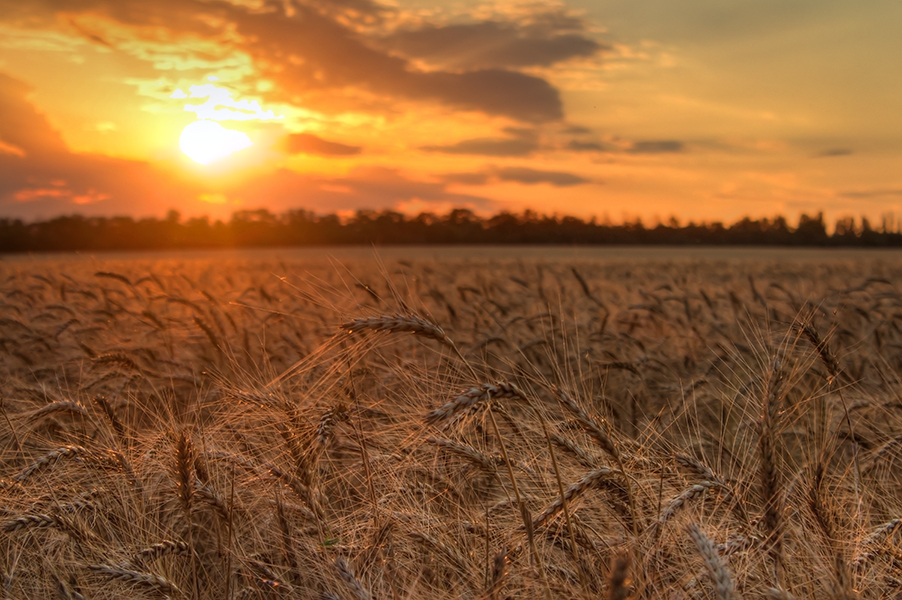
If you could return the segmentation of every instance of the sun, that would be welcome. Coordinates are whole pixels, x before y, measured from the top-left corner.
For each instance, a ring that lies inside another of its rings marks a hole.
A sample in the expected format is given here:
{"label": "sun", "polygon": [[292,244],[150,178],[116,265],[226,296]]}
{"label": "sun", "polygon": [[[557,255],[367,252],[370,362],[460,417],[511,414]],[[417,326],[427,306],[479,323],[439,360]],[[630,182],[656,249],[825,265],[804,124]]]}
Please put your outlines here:
{"label": "sun", "polygon": [[180,149],[189,157],[195,161],[205,165],[228,156],[252,145],[250,138],[245,134],[241,132],[224,128],[219,123],[209,120],[199,120],[191,123],[184,128],[180,137]]}

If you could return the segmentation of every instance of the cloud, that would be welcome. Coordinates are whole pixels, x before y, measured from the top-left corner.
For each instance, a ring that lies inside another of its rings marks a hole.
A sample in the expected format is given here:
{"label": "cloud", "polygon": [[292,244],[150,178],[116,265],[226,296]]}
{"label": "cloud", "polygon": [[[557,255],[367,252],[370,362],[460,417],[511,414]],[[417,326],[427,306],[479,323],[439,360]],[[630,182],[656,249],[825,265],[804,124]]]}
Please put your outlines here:
{"label": "cloud", "polygon": [[490,173],[486,171],[481,172],[467,172],[443,174],[441,178],[445,183],[459,184],[471,186],[479,186],[489,184],[490,177]]}
{"label": "cloud", "polygon": [[[238,205],[226,203],[226,199],[240,199],[242,208],[264,206],[276,211],[303,208],[327,212],[419,204],[469,206],[483,210],[495,209],[495,201],[486,197],[449,191],[447,182],[425,181],[411,178],[398,170],[380,167],[357,167],[339,178],[297,173],[284,169],[273,172],[260,172],[239,182],[214,184],[183,178],[144,162],[71,152],[43,116],[37,112],[28,100],[29,88],[16,79],[0,74],[0,142],[17,151],[0,151],[0,213],[5,217],[33,219],[77,212],[86,215],[161,215],[174,205],[187,215],[204,213],[225,218]],[[308,134],[300,134],[299,138],[326,148],[355,148],[320,139]]]}
{"label": "cloud", "polygon": [[870,190],[855,190],[840,192],[838,195],[843,198],[864,199],[886,197],[893,197],[897,196],[902,197],[902,189],[872,189]]}
{"label": "cloud", "polygon": [[526,27],[510,22],[491,20],[473,23],[444,25],[425,24],[415,29],[401,29],[382,39],[383,47],[412,59],[420,59],[435,67],[454,69],[516,68],[539,66],[545,67],[576,58],[583,58],[595,55],[603,49],[602,45],[580,33],[559,33],[552,27]]}
{"label": "cloud", "polygon": [[[559,92],[547,79],[503,66],[470,67],[463,69],[422,70],[411,60],[378,47],[379,36],[369,32],[387,10],[369,1],[338,2],[314,1],[284,3],[266,2],[256,8],[238,3],[195,0],[158,0],[150,10],[144,0],[69,0],[62,6],[46,0],[18,4],[6,17],[6,22],[27,22],[33,27],[58,28],[59,18],[78,19],[84,16],[98,22],[111,21],[131,28],[130,32],[115,26],[119,36],[130,35],[127,47],[157,64],[160,60],[154,58],[168,42],[174,57],[199,39],[211,42],[225,55],[238,53],[250,57],[258,76],[272,82],[275,88],[265,94],[269,99],[323,111],[336,111],[336,96],[366,104],[374,94],[396,104],[400,101],[440,104],[454,110],[474,111],[530,122],[556,121],[564,116]],[[528,63],[592,50],[596,43],[566,38],[553,43],[559,46],[570,44],[574,49],[548,50],[538,34],[523,33],[525,41],[519,42],[525,48],[538,45]],[[163,53],[164,62],[169,63],[171,57]],[[512,24],[502,27],[516,32]],[[120,50],[124,44],[114,40]]]}
{"label": "cloud", "polygon": [[536,132],[531,129],[508,127],[502,130],[511,137],[503,138],[476,138],[464,140],[453,144],[443,145],[429,145],[421,147],[422,150],[447,154],[471,155],[503,157],[521,157],[530,155],[540,147]]}
{"label": "cloud", "polygon": [[851,149],[843,148],[831,148],[818,153],[813,156],[816,157],[834,157],[847,156],[853,154],[853,152]]}
{"label": "cloud", "polygon": [[361,147],[329,141],[312,134],[305,134],[294,134],[287,136],[284,140],[284,147],[287,152],[291,154],[304,153],[325,156],[349,156],[361,154]]}
{"label": "cloud", "polygon": [[564,128],[560,133],[571,135],[583,135],[592,133],[591,129],[587,127],[578,125],[571,125]]}
{"label": "cloud", "polygon": [[82,36],[88,40],[107,48],[111,49],[114,47],[108,41],[99,35],[90,31],[77,23],[73,19],[69,19],[70,26]]}
{"label": "cloud", "polygon": [[679,153],[685,151],[685,146],[683,142],[675,140],[647,140],[634,142],[628,152],[635,154],[650,154],[673,153]]}
{"label": "cloud", "polygon": [[0,72],[0,142],[19,150],[15,152],[0,152],[0,214],[13,217],[34,218],[77,212],[88,214],[160,214],[171,206],[180,205],[196,196],[200,189],[194,184],[179,181],[144,162],[71,152],[43,115],[37,112],[27,97],[31,89],[19,81]]}
{"label": "cloud", "polygon": [[21,81],[0,73],[0,113],[4,116],[0,121],[0,142],[14,149],[10,154],[17,154],[21,157],[32,155],[40,156],[49,153],[66,149],[59,134],[50,127],[43,115],[39,114],[27,100],[27,96],[32,90]]}
{"label": "cloud", "polygon": [[548,183],[557,187],[566,187],[590,182],[590,180],[572,173],[557,171],[548,171],[522,167],[507,167],[499,169],[495,172],[500,180],[520,183],[529,185],[543,183]]}
{"label": "cloud", "polygon": [[[208,98],[203,104],[185,104],[185,111],[195,113],[198,119],[202,119],[219,121],[224,120],[261,120],[282,119],[284,116],[275,116],[272,110],[264,111],[258,102],[245,99],[239,101],[233,100],[231,91],[211,84],[189,86],[190,98]],[[169,97],[177,99],[187,97],[182,90],[178,89]]]}
{"label": "cloud", "polygon": [[572,140],[566,145],[566,149],[576,152],[602,152],[608,150],[604,145],[596,142],[583,141],[579,140]]}
{"label": "cloud", "polygon": [[566,187],[593,182],[581,176],[569,172],[541,170],[525,167],[490,167],[480,172],[449,173],[441,176],[444,182],[475,186],[484,185],[495,182],[512,182],[526,185],[547,184],[557,187]]}

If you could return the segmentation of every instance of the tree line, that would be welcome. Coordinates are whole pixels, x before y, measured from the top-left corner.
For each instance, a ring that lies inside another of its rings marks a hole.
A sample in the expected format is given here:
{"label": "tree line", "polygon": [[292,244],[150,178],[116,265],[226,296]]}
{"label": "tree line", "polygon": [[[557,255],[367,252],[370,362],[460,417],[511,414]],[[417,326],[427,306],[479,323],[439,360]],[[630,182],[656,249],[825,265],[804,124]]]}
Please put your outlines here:
{"label": "tree line", "polygon": [[902,234],[897,223],[888,217],[877,227],[864,218],[842,217],[829,232],[822,213],[812,216],[803,214],[794,226],[783,216],[757,219],[745,218],[729,225],[718,222],[680,224],[676,219],[647,226],[640,220],[616,224],[568,216],[544,215],[528,210],[521,213],[504,212],[485,218],[467,209],[455,209],[444,215],[427,213],[411,216],[389,210],[377,211],[362,210],[347,219],[334,214],[321,215],[305,210],[293,210],[277,215],[262,209],[235,212],[228,221],[199,218],[182,219],[178,212],[172,211],[163,219],[152,218],[64,216],[31,223],[16,219],[0,218],[0,252],[131,250],[376,244],[571,244],[594,245],[734,245],[824,247],[902,247]]}

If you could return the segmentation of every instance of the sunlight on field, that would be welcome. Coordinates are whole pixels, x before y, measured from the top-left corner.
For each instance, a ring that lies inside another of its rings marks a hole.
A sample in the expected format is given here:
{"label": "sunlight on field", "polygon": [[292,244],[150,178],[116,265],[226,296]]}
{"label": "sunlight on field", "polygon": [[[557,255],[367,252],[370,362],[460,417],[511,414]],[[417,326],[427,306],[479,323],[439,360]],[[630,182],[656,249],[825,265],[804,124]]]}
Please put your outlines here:
{"label": "sunlight on field", "polygon": [[881,598],[898,583],[902,425],[899,394],[902,259],[893,254],[796,255],[730,262],[702,257],[482,257],[353,259],[337,250],[336,258],[251,253],[227,258],[55,258],[1,261],[0,518],[4,591],[9,598],[439,598]]}

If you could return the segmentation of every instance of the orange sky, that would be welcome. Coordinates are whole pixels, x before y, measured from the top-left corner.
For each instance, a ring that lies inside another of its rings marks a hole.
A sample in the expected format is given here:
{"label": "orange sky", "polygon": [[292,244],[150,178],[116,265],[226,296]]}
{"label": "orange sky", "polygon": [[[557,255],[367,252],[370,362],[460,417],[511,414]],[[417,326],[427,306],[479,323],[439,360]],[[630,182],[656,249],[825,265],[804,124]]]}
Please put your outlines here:
{"label": "orange sky", "polygon": [[[592,216],[721,220],[823,211],[829,217],[902,213],[902,84],[895,64],[902,53],[902,4],[896,0],[810,0],[725,3],[720,0],[573,0],[569,3],[359,0],[0,0],[0,217],[45,218],[61,214],[162,215],[172,207],[187,215],[228,216],[233,210],[263,207],[278,212],[293,208],[344,213],[362,208],[444,212],[457,205],[484,213],[531,208],[540,212]],[[231,141],[247,147],[203,165],[179,148],[184,129],[193,123],[193,147],[202,153],[227,150]]]}

